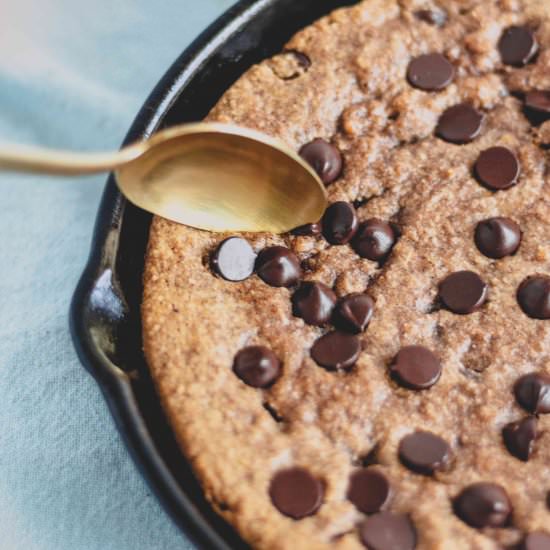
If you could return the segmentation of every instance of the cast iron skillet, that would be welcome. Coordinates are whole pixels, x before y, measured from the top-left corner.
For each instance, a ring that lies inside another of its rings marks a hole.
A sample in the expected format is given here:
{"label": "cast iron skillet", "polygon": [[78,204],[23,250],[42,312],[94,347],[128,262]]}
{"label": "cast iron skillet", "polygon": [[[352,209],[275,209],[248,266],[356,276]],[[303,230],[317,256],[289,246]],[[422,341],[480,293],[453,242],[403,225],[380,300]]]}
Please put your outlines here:
{"label": "cast iron skillet", "polygon": [[[73,297],[70,318],[73,340],[82,363],[99,383],[119,430],[140,470],[176,522],[200,548],[211,550],[243,549],[248,547],[213,510],[205,499],[188,463],[180,452],[162,411],[143,357],[141,341],[140,309],[143,265],[151,216],[130,204],[121,196],[111,175],[105,189],[97,219],[90,258]],[[353,0],[242,0],[229,10],[195,40],[163,77],[137,116],[124,142],[128,143],[149,135],[159,128],[202,119],[228,87],[253,64],[278,52],[295,32],[336,8],[357,2]]]}

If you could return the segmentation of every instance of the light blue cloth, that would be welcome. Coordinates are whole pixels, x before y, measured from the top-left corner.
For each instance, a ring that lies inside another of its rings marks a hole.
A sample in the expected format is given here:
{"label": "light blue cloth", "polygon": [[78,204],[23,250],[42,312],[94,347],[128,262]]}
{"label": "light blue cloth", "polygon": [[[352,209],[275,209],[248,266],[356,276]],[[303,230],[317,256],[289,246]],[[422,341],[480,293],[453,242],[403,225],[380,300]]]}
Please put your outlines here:
{"label": "light blue cloth", "polygon": [[[192,548],[161,508],[138,473],[118,435],[96,383],[81,366],[75,354],[68,330],[68,303],[88,255],[93,224],[105,177],[54,179],[0,174],[0,550],[142,550]],[[0,4],[0,140],[79,150],[108,150],[119,146],[132,120],[156,82],[181,51],[210,22],[232,4],[233,0],[3,0]]]}

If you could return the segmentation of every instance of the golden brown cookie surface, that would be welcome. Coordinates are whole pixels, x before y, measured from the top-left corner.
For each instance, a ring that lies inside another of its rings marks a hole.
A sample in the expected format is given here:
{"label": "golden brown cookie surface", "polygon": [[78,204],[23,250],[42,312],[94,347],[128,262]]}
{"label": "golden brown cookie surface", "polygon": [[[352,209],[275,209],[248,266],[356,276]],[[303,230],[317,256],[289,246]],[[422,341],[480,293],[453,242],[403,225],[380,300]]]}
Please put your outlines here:
{"label": "golden brown cookie surface", "polygon": [[[284,139],[299,152],[303,147],[326,181],[331,203],[345,202],[328,213],[322,227],[305,228],[300,235],[242,235],[259,255],[256,274],[237,282],[223,277],[236,269],[229,257],[216,271],[216,250],[228,236],[205,233],[155,218],[152,228],[146,265],[142,314],[146,357],[176,435],[212,502],[253,546],[263,549],[357,549],[378,544],[386,527],[397,537],[392,543],[424,549],[491,549],[518,543],[528,534],[549,530],[550,433],[550,405],[550,209],[548,105],[542,92],[550,92],[550,4],[541,0],[366,0],[354,7],[340,10],[298,33],[288,45],[289,51],[250,69],[221,99],[209,119],[246,125]],[[366,515],[363,510],[370,501],[379,502],[380,514]],[[426,57],[438,53],[434,69]],[[538,421],[524,421],[537,411]]]}

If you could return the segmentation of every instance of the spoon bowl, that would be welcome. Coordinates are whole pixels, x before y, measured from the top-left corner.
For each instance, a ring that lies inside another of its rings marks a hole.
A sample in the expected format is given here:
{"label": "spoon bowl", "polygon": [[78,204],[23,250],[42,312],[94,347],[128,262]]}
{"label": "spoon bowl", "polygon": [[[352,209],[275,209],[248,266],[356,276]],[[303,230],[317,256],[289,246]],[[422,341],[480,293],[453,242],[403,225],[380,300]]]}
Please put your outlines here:
{"label": "spoon bowl", "polygon": [[121,166],[115,173],[120,189],[131,202],[162,217],[194,227],[217,232],[238,231],[283,233],[303,224],[319,221],[326,207],[326,190],[314,170],[293,151],[280,141],[255,131],[230,125],[213,123],[197,123],[169,129],[156,134],[144,144],[146,148],[133,160]]}

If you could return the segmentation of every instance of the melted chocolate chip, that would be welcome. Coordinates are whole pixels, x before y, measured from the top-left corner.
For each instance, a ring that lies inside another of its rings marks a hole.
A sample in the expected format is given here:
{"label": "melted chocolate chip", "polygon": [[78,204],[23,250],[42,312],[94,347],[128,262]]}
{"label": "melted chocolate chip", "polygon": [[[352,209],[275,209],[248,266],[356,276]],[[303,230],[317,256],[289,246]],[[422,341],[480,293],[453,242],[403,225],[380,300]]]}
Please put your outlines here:
{"label": "melted chocolate chip", "polygon": [[303,282],[294,294],[292,299],[294,315],[303,319],[306,323],[311,325],[322,326],[328,323],[332,315],[333,310],[337,300],[336,296],[332,290],[324,284],[319,282]]}
{"label": "melted chocolate chip", "polygon": [[440,379],[442,368],[439,359],[428,349],[422,346],[406,346],[401,349],[395,358],[393,363],[390,368],[391,376],[401,385],[410,389],[419,390],[426,389],[434,385]]}
{"label": "melted chocolate chip", "polygon": [[296,236],[315,236],[320,235],[321,231],[321,224],[318,222],[312,223],[303,225],[293,229],[291,233]]}
{"label": "melted chocolate chip", "polygon": [[339,201],[330,205],[327,209],[322,219],[322,228],[324,236],[329,243],[336,245],[340,245],[345,244],[350,241],[357,231],[358,223],[355,209],[351,203]]}
{"label": "melted chocolate chip", "polygon": [[287,248],[280,246],[273,246],[263,249],[258,256],[256,263],[256,267],[258,274],[263,281],[272,286],[277,287],[287,287],[295,285],[299,280],[301,276],[301,270],[299,261],[295,254]]}
{"label": "melted chocolate chip", "polygon": [[391,499],[392,493],[390,482],[386,476],[377,468],[370,467],[357,470],[351,476],[347,494],[347,498],[353,503],[358,510],[366,514],[373,514],[382,510],[386,507]]}
{"label": "melted chocolate chip", "polygon": [[229,237],[220,243],[213,255],[211,261],[212,268],[222,277],[227,280],[235,282],[244,280],[253,274],[256,255],[250,244],[245,239],[238,237]]}
{"label": "melted chocolate chip", "polygon": [[332,331],[320,337],[314,344],[311,349],[311,356],[317,364],[329,370],[344,369],[352,367],[358,359],[361,349],[360,339],[356,336],[337,331]]}
{"label": "melted chocolate chip", "polygon": [[374,309],[374,302],[372,298],[365,294],[358,293],[351,294],[341,299],[338,303],[334,312],[335,324],[346,331],[354,333],[360,333],[366,329],[372,317]]}
{"label": "melted chocolate chip", "polygon": [[301,519],[307,516],[313,515],[320,507],[324,494],[323,484],[307,470],[303,468],[296,467],[279,471],[273,478],[270,485],[269,492],[273,504],[281,513],[294,519]]}
{"label": "melted chocolate chip", "polygon": [[250,346],[239,351],[235,357],[233,365],[233,369],[236,375],[244,382],[248,385],[257,388],[264,388],[273,384],[281,374],[281,363],[275,354],[269,349],[263,346]]}
{"label": "melted chocolate chip", "polygon": [[534,414],[545,414],[550,413],[550,376],[543,373],[530,373],[518,379],[514,386],[514,392],[517,402],[527,411]]}
{"label": "melted chocolate chip", "polygon": [[545,320],[550,319],[550,277],[542,275],[535,275],[528,278],[522,282],[518,290],[517,297],[519,305],[526,315],[534,319]]}
{"label": "melted chocolate chip", "polygon": [[486,302],[488,291],[488,286],[476,273],[469,271],[459,271],[450,275],[441,282],[439,289],[439,296],[444,305],[451,311],[458,314],[469,314],[479,309]]}
{"label": "melted chocolate chip", "polygon": [[473,527],[479,528],[488,527],[501,527],[507,524],[511,514],[512,508],[506,491],[499,485],[493,483],[483,482],[478,482],[467,487],[459,494],[454,503],[455,512],[464,522]]}
{"label": "melted chocolate chip", "polygon": [[341,153],[335,146],[320,138],[316,138],[311,142],[303,146],[299,153],[302,158],[311,165],[325,184],[331,183],[339,177],[342,171],[343,162]]}
{"label": "melted chocolate chip", "polygon": [[415,87],[427,91],[435,91],[444,89],[452,82],[455,72],[454,68],[444,55],[437,53],[427,54],[415,58],[410,62],[407,73],[407,77],[410,84]]}
{"label": "melted chocolate chip", "polygon": [[516,184],[520,174],[520,164],[515,154],[510,150],[504,147],[493,147],[482,152],[476,162],[474,170],[479,181],[488,188],[496,191],[507,189]]}
{"label": "melted chocolate chip", "polygon": [[363,543],[369,550],[413,550],[416,546],[416,531],[414,525],[407,516],[399,514],[394,514],[387,512],[381,512],[368,518],[363,524],[360,529],[360,536]]}
{"label": "melted chocolate chip", "polygon": [[437,10],[423,9],[415,12],[415,16],[420,20],[426,23],[440,27],[444,25],[447,19],[447,14],[442,10]]}
{"label": "melted chocolate chip", "polygon": [[525,106],[530,109],[531,109],[540,113],[550,114],[550,91],[532,91],[527,93],[525,99]]}
{"label": "melted chocolate chip", "polygon": [[528,534],[524,539],[520,547],[520,550],[550,550],[550,534],[541,531]]}
{"label": "melted chocolate chip", "polygon": [[396,235],[394,230],[389,223],[376,218],[372,218],[361,224],[352,243],[353,249],[362,257],[374,261],[382,261],[388,256],[396,242]]}
{"label": "melted chocolate chip", "polygon": [[485,116],[469,104],[463,103],[451,107],[444,111],[439,120],[436,130],[436,135],[446,141],[457,144],[464,144],[470,142],[478,136],[481,130],[482,124]]}
{"label": "melted chocolate chip", "polygon": [[496,217],[480,222],[477,226],[475,232],[475,241],[477,246],[481,253],[490,258],[499,259],[516,253],[520,245],[521,239],[521,231],[519,225],[511,219],[503,217]]}
{"label": "melted chocolate chip", "polygon": [[450,453],[450,448],[446,441],[430,432],[418,431],[404,437],[401,441],[399,447],[399,457],[402,463],[414,472],[426,475],[431,475],[436,471],[444,469],[448,464]]}
{"label": "melted chocolate chip", "polygon": [[523,461],[528,461],[531,455],[537,435],[537,419],[534,417],[528,417],[519,421],[510,423],[505,426],[502,433],[504,442],[510,454]]}
{"label": "melted chocolate chip", "polygon": [[525,27],[515,26],[511,26],[504,31],[499,41],[498,46],[502,61],[504,64],[516,67],[521,67],[532,61],[538,50],[538,44],[534,33],[529,29]]}

